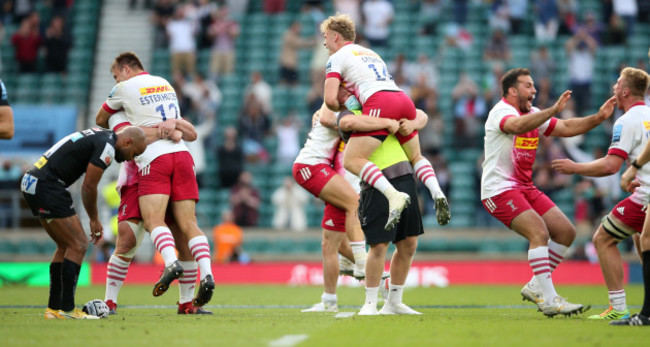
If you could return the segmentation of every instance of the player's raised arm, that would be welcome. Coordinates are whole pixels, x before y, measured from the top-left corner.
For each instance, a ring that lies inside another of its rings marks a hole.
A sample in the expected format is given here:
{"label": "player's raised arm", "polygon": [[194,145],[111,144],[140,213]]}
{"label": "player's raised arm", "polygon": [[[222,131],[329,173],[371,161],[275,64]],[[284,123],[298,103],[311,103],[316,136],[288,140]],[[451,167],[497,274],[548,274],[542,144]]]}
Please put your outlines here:
{"label": "player's raised arm", "polygon": [[552,136],[565,137],[569,137],[585,133],[601,123],[612,115],[616,102],[616,98],[614,95],[602,105],[597,113],[583,118],[559,119],[555,127],[550,135]]}
{"label": "player's raised arm", "polygon": [[[549,119],[563,110],[572,93],[571,91],[565,91],[558,99],[554,105],[546,109],[520,117],[510,117],[505,120],[502,128],[505,133],[518,135],[523,134],[537,128]],[[511,88],[510,92],[516,92],[515,88]],[[532,85],[532,80],[530,82]]]}

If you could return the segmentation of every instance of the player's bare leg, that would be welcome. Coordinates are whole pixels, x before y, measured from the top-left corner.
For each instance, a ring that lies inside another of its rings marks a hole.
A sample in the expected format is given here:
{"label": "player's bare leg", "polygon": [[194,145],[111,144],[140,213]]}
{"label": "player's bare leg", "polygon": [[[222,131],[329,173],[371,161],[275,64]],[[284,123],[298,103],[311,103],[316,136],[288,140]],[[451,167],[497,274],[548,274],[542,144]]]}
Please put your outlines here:
{"label": "player's bare leg", "polygon": [[[576,231],[574,226],[562,211],[557,207],[551,207],[542,217],[543,220],[549,233],[550,239],[547,244],[548,248],[550,269],[552,273],[563,260],[569,248],[573,242],[576,236]],[[534,274],[528,283],[521,289],[522,300],[526,300],[539,305],[543,300],[543,295],[542,290]]]}
{"label": "player's bare leg", "polygon": [[371,136],[362,136],[360,137],[351,137],[347,144],[344,156],[344,165],[346,169],[359,177],[382,193],[387,199],[389,203],[389,214],[387,223],[384,229],[388,230],[395,226],[399,221],[402,212],[410,203],[410,196],[405,193],[397,191],[392,185],[384,176],[380,169],[374,164],[368,160],[371,154],[383,143],[378,139]]}
{"label": "player's bare leg", "polygon": [[416,175],[421,182],[428,188],[435,203],[436,217],[438,224],[445,225],[449,223],[451,218],[450,208],[446,197],[442,191],[437,180],[434,169],[429,161],[425,157],[421,155],[421,151],[419,141],[419,135],[417,135],[401,145],[414,169]]}
{"label": "player's bare leg", "polygon": [[361,315],[374,315],[378,314],[377,307],[377,299],[385,263],[385,258],[389,243],[387,242],[373,245],[370,246],[367,257],[366,264],[366,298],[363,306],[358,314]]}
{"label": "player's bare leg", "polygon": [[418,240],[417,236],[410,236],[403,240],[396,243],[396,249],[393,254],[390,267],[391,276],[388,297],[383,307],[378,313],[390,315],[395,314],[421,314],[402,303],[403,291],[407,276],[409,271],[417,248]]}
{"label": "player's bare leg", "polygon": [[186,200],[173,201],[171,204],[174,218],[181,232],[188,240],[187,244],[192,255],[198,264],[200,272],[200,286],[197,294],[192,303],[195,307],[201,307],[211,300],[215,285],[212,274],[210,249],[208,241],[198,225],[195,208],[196,202],[192,199],[184,199]]}
{"label": "player's bare leg", "polygon": [[[626,297],[624,287],[624,277],[623,260],[617,246],[620,242],[605,231],[604,227],[600,225],[592,239],[597,252],[601,269],[608,291],[610,307],[601,314],[588,317],[590,319],[621,319],[629,317],[629,311],[626,304]],[[615,218],[611,215],[610,218]]]}
{"label": "player's bare leg", "polygon": [[530,209],[523,212],[512,220],[510,227],[529,241],[528,259],[534,275],[542,290],[543,296],[537,304],[540,309],[545,315],[550,317],[560,314],[568,315],[583,312],[583,305],[570,303],[560,296],[556,292],[552,281],[548,247],[549,234],[543,219],[534,210]]}
{"label": "player's bare leg", "polygon": [[324,287],[324,291],[321,298],[321,302],[308,309],[303,310],[302,312],[338,312],[336,292],[337,283],[339,274],[339,264],[338,251],[342,242],[347,237],[345,233],[323,229],[322,238],[323,271]]}
{"label": "player's bare leg", "polygon": [[174,241],[171,231],[164,222],[169,196],[164,194],[152,194],[139,197],[139,203],[141,215],[142,215],[145,229],[149,232],[155,247],[161,254],[165,263],[165,269],[159,280],[154,286],[153,296],[159,296],[166,292],[172,282],[183,274],[183,269],[176,255]]}
{"label": "player's bare leg", "polygon": [[365,269],[366,249],[365,240],[358,216],[358,201],[359,197],[353,188],[343,176],[336,175],[329,180],[320,193],[319,198],[346,212],[345,228],[351,243],[353,258],[355,265],[353,275],[358,278],[365,278]]}

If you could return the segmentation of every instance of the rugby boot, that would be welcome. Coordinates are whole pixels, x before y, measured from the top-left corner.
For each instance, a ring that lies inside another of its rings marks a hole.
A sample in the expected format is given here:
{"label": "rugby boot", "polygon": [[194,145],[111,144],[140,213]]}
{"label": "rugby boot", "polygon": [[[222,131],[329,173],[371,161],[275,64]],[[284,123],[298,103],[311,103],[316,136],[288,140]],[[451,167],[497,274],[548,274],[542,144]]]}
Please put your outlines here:
{"label": "rugby boot", "polygon": [[582,304],[576,304],[570,303],[564,298],[558,295],[549,303],[544,303],[541,310],[545,316],[549,317],[554,317],[555,315],[562,314],[568,316],[581,313],[586,310]]}
{"label": "rugby boot", "polygon": [[320,302],[316,304],[315,304],[311,307],[310,308],[301,310],[301,312],[338,312],[338,307],[336,303],[337,302],[329,303],[324,302]]}
{"label": "rugby boot", "polygon": [[174,280],[179,278],[183,274],[183,270],[182,266],[178,260],[176,260],[164,269],[163,273],[158,282],[154,286],[153,292],[153,296],[159,296],[163,294],[168,290],[169,286]]}
{"label": "rugby boot", "polygon": [[80,309],[79,308],[75,308],[71,311],[67,311],[59,310],[59,315],[64,319],[82,319],[97,320],[101,318],[99,317],[87,314]]}
{"label": "rugby boot", "polygon": [[59,310],[49,309],[51,308],[46,308],[46,310],[44,316],[45,319],[65,319],[59,314]]}
{"label": "rugby boot", "polygon": [[192,302],[187,302],[182,304],[178,303],[178,309],[177,313],[179,314],[200,315],[210,315],[214,313],[210,311],[208,311],[200,307],[196,307],[192,305]]}
{"label": "rugby boot", "polygon": [[522,301],[526,300],[537,305],[539,310],[541,311],[543,303],[544,303],[543,293],[542,291],[538,291],[533,288],[528,283],[521,289]]}
{"label": "rugby boot", "polygon": [[197,307],[201,307],[208,303],[211,299],[214,291],[215,285],[211,275],[207,275],[204,279],[200,281],[200,286],[198,290],[197,296],[193,299],[192,304]]}
{"label": "rugby boot", "polygon": [[645,316],[639,313],[633,315],[628,318],[617,320],[615,320],[609,323],[609,325],[626,326],[650,326],[650,317]]}
{"label": "rugby boot", "polygon": [[626,306],[626,310],[620,311],[614,310],[612,306],[608,306],[610,307],[600,314],[587,317],[588,319],[597,320],[618,320],[625,319],[630,317],[630,313],[628,308]]}
{"label": "rugby boot", "polygon": [[443,196],[436,198],[435,200],[436,218],[439,225],[445,225],[449,223],[451,219],[451,214],[449,205],[447,199]]}
{"label": "rugby boot", "polygon": [[109,315],[115,315],[117,314],[116,310],[117,304],[111,300],[107,300],[106,303],[109,309]]}
{"label": "rugby boot", "polygon": [[412,309],[406,305],[402,303],[398,304],[391,304],[387,302],[378,312],[379,315],[402,315],[406,314],[411,315],[421,315],[421,313]]}
{"label": "rugby boot", "polygon": [[385,230],[390,230],[398,224],[401,217],[402,211],[410,204],[411,200],[410,196],[405,193],[397,191],[393,191],[388,198],[389,206],[389,213],[387,222],[385,226]]}

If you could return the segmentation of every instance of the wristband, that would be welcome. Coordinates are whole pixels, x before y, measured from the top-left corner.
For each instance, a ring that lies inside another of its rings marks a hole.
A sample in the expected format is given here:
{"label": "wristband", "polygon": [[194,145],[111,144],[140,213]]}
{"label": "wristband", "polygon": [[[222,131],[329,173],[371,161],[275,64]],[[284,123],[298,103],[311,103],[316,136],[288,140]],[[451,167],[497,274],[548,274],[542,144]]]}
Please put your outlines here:
{"label": "wristband", "polygon": [[641,169],[642,165],[639,165],[637,162],[637,160],[635,160],[630,164],[637,169]]}

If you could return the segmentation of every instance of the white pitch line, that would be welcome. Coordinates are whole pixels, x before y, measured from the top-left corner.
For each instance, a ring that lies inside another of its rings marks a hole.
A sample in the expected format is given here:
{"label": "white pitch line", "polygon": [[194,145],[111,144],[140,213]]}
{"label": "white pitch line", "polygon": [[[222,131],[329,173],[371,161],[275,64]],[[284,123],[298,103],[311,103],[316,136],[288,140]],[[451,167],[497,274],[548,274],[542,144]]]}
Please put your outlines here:
{"label": "white pitch line", "polygon": [[305,340],[310,336],[305,334],[301,334],[299,335],[286,335],[281,337],[281,338],[274,340],[269,343],[269,346],[276,347],[291,347]]}
{"label": "white pitch line", "polygon": [[338,318],[348,318],[356,314],[354,313],[356,312],[339,312],[333,317]]}

